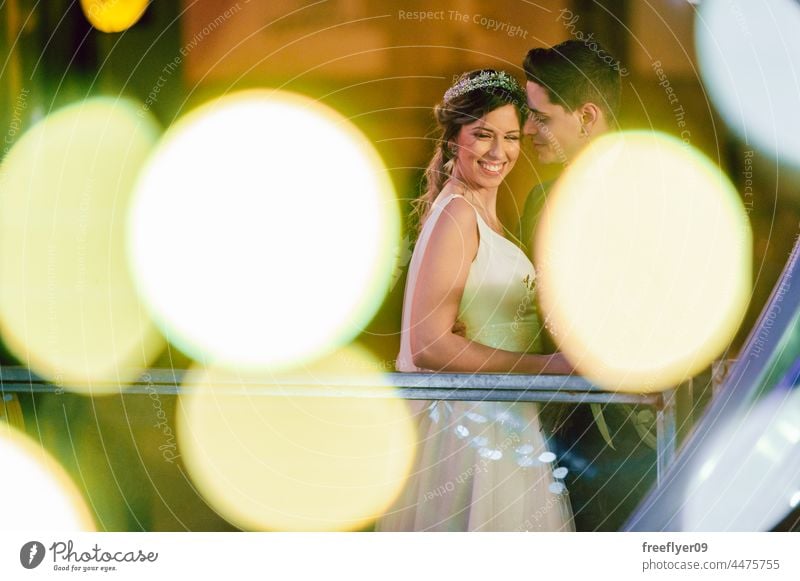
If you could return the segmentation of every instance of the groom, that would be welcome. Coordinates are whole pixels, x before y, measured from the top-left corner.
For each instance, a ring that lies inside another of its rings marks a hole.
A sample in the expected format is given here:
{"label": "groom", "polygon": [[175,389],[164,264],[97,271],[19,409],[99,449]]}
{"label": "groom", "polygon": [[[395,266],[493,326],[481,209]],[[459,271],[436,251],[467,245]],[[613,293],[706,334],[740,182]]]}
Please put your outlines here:
{"label": "groom", "polygon": [[[567,165],[595,138],[617,128],[621,87],[620,72],[616,61],[609,65],[608,58],[602,60],[599,54],[609,54],[593,40],[591,47],[577,40],[570,40],[550,48],[536,48],[529,51],[523,64],[527,79],[526,89],[528,106],[532,110],[523,132],[531,141],[541,163]],[[547,194],[553,182],[548,182],[533,188],[526,201],[521,221],[521,241],[532,251],[532,236]]]}
{"label": "groom", "polygon": [[[557,455],[560,466],[568,468],[567,486],[571,497],[577,530],[618,530],[654,481],[654,453],[643,442],[628,418],[628,413],[647,414],[648,410],[606,406],[602,413],[614,447],[608,445],[599,431],[589,405],[559,405],[547,404],[542,411],[543,420],[553,432],[549,445]],[[527,100],[531,113],[523,131],[531,141],[541,163],[568,165],[595,138],[617,129],[621,87],[619,64],[598,44],[570,40],[553,47],[531,49],[524,60]],[[535,186],[528,195],[520,222],[520,238],[529,254],[533,255],[534,233],[553,181]]]}

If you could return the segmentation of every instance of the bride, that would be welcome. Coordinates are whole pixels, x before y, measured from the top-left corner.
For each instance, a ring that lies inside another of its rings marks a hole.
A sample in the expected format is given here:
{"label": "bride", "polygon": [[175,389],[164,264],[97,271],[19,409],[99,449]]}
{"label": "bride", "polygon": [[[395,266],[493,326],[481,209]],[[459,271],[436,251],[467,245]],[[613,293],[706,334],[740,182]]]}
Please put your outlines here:
{"label": "bride", "polygon": [[[442,134],[425,174],[426,190],[417,202],[420,230],[410,266],[404,300],[401,343],[397,364],[398,371],[517,372],[536,374],[569,374],[573,369],[561,354],[540,355],[541,327],[534,301],[535,271],[525,254],[507,238],[495,212],[498,189],[520,155],[521,127],[526,117],[525,95],[513,77],[502,71],[487,69],[466,73],[445,93],[443,101],[433,111]],[[376,530],[464,531],[573,530],[569,499],[562,482],[553,476],[552,455],[546,450],[534,403],[458,402],[414,402],[423,406],[418,411],[420,441],[416,466],[399,500],[377,523]]]}

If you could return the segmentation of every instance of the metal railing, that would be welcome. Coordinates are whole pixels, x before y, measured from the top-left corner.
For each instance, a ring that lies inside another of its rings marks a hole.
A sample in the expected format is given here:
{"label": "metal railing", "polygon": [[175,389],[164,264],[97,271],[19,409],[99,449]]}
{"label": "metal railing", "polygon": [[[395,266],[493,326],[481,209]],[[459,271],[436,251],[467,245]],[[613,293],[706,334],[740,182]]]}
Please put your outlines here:
{"label": "metal railing", "polygon": [[[342,397],[398,397],[413,400],[478,401],[509,402],[628,404],[653,406],[656,416],[656,472],[659,485],[667,467],[673,460],[676,448],[676,415],[675,388],[656,393],[642,394],[610,392],[592,384],[581,377],[490,373],[479,374],[445,373],[385,373],[366,375],[282,376],[273,383],[244,379],[226,384],[214,384],[226,388],[226,393],[271,396]],[[182,386],[183,370],[161,369],[150,369],[121,390],[126,394],[150,394],[175,395],[202,388]],[[32,394],[57,393],[61,388],[37,376],[25,367],[0,367],[0,390],[4,393]],[[380,390],[376,387],[393,387],[393,390]],[[94,389],[108,386],[93,384]]]}

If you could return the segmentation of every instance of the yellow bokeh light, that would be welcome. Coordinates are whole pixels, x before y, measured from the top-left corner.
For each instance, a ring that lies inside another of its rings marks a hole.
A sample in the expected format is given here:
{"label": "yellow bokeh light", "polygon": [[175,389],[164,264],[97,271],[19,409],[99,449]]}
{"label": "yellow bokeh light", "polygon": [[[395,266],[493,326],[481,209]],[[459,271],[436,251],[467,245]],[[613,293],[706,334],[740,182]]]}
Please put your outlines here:
{"label": "yellow bokeh light", "polygon": [[[291,376],[302,379],[308,386],[287,387],[290,395],[260,395],[260,388],[246,386],[259,381],[279,387],[289,384],[278,377],[239,376],[229,372],[204,369],[193,370],[183,383],[192,391],[181,397],[178,418],[178,436],[181,453],[192,479],[209,504],[237,526],[252,530],[351,530],[363,528],[383,513],[400,491],[413,463],[415,435],[413,423],[405,401],[395,398],[391,388],[379,386],[383,383],[375,361],[361,351],[347,349]],[[326,385],[325,378],[339,374],[365,379],[375,388],[363,388],[363,397],[336,397],[341,388]],[[307,397],[300,394],[309,389],[322,390],[329,397]]]}
{"label": "yellow bokeh light", "polygon": [[2,477],[0,481],[0,498],[4,499],[0,531],[95,531],[95,525],[90,512],[78,490],[65,471],[51,456],[21,433],[0,422],[0,463],[2,467]]}
{"label": "yellow bokeh light", "polygon": [[647,132],[625,132],[599,138],[564,172],[548,202],[537,236],[536,255],[541,303],[561,348],[583,376],[610,389],[648,392],[672,386],[702,370],[726,347],[742,320],[750,294],[752,235],[742,203],[729,180],[704,155],[670,136]]}
{"label": "yellow bokeh light", "polygon": [[212,102],[187,115],[169,130],[143,172],[130,217],[130,261],[141,292],[166,336],[197,360],[238,369],[276,369],[312,360],[349,341],[359,333],[378,309],[390,282],[400,223],[392,184],[374,147],[354,125],[330,108],[304,97],[279,91],[253,90],[231,95]]}
{"label": "yellow bokeh light", "polygon": [[118,385],[132,379],[163,347],[163,341],[141,306],[126,266],[124,227],[126,212],[135,179],[158,136],[158,127],[148,115],[139,115],[133,103],[97,97],[62,109],[35,125],[13,146],[0,169],[0,280],[0,333],[15,356],[46,379],[82,391],[97,393],[116,390]]}
{"label": "yellow bokeh light", "polygon": [[148,4],[148,0],[81,0],[81,5],[84,13],[89,22],[97,29],[103,32],[111,33],[124,31],[134,25],[143,16]]}

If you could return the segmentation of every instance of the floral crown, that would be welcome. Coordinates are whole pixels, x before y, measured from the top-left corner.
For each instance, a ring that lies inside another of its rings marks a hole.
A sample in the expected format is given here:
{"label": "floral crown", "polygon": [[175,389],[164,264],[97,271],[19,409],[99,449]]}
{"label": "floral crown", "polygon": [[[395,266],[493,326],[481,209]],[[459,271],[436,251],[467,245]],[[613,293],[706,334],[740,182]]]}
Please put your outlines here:
{"label": "floral crown", "polygon": [[499,88],[513,93],[520,91],[520,87],[515,78],[503,71],[492,71],[486,70],[473,77],[463,79],[458,82],[447,90],[444,95],[444,102],[449,102],[465,94],[477,89],[494,88]]}

